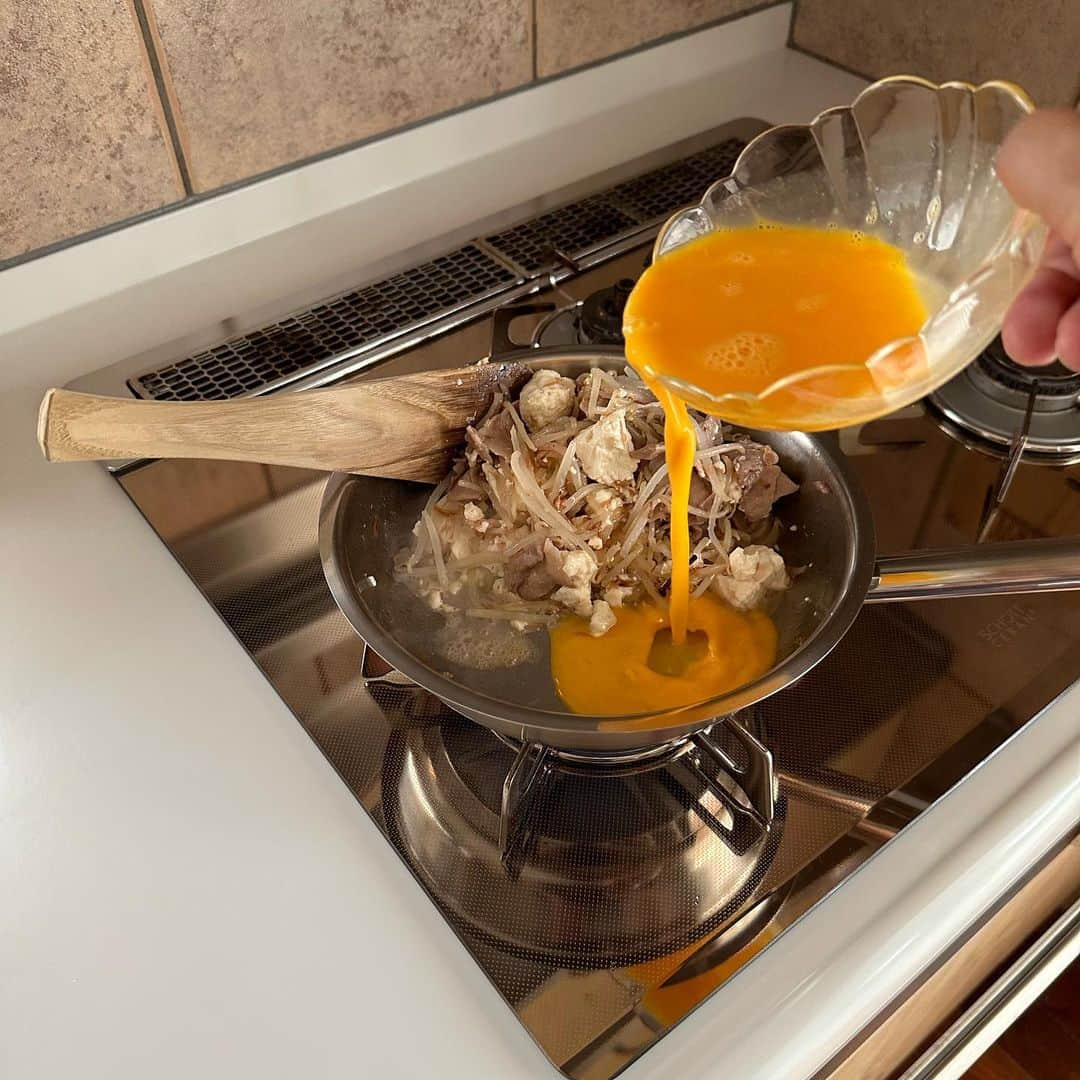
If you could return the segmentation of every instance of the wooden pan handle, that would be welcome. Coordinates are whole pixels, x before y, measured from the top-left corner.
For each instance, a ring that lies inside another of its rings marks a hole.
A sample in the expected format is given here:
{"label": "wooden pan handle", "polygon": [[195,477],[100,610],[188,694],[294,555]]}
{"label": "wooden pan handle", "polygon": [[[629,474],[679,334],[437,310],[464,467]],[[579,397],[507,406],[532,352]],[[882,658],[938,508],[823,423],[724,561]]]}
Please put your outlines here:
{"label": "wooden pan handle", "polygon": [[[273,463],[283,436],[303,425],[317,402],[290,401],[286,416],[273,399],[199,402],[152,402],[91,395],[60,389],[49,389],[41,404],[38,421],[38,440],[47,461],[110,460],[151,457],[199,457],[232,460],[255,460]],[[284,452],[290,460],[303,451],[291,446]],[[279,428],[282,420],[289,426],[283,431]]]}
{"label": "wooden pan handle", "polygon": [[237,400],[197,402],[154,402],[96,396],[59,389],[48,390],[39,411],[38,442],[49,461],[104,460],[171,457],[249,461],[433,481],[445,474],[450,453],[461,441],[465,425],[487,406],[496,375],[493,365],[450,371],[425,372],[335,388]]}

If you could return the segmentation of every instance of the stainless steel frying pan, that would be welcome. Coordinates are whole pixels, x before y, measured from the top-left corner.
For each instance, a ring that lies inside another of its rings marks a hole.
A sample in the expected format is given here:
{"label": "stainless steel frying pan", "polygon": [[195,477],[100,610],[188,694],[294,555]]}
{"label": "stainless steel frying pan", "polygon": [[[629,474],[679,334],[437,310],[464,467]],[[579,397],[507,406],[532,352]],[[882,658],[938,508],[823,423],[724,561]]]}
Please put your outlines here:
{"label": "stainless steel frying pan", "polygon": [[[864,602],[1080,589],[1080,540],[1038,540],[878,557],[870,509],[846,462],[829,437],[798,433],[754,433],[754,438],[774,447],[786,472],[800,484],[798,492],[779,503],[776,511],[785,525],[779,547],[789,565],[806,568],[772,614],[780,634],[779,661],[767,674],[733,692],[660,714],[601,717],[569,713],[555,692],[549,672],[546,633],[531,634],[531,655],[514,665],[481,671],[454,661],[444,619],[392,579],[393,556],[406,544],[430,489],[407,482],[334,473],[326,485],[320,514],[320,548],[325,575],[337,603],[356,631],[389,663],[468,718],[513,738],[573,751],[617,753],[659,746],[697,731],[792,684],[826,656],[849,628]],[[573,377],[594,366],[618,369],[626,363],[619,351],[581,347],[536,354],[532,349],[499,360],[522,360]],[[520,653],[521,635],[504,623],[484,624],[488,652]]]}

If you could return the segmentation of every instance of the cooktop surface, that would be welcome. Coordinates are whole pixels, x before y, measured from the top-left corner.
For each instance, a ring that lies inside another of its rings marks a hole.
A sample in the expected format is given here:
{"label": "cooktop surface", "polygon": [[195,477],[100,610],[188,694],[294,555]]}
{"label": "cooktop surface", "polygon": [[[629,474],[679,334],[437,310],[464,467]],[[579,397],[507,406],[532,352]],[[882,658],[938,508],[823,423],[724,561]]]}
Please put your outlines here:
{"label": "cooktop surface", "polygon": [[[713,730],[707,739],[639,762],[598,764],[548,759],[540,771],[527,751],[454,714],[367,651],[336,606],[323,577],[317,538],[323,474],[255,464],[172,460],[136,464],[117,474],[119,482],[295,715],[549,1059],[569,1077],[604,1079],[619,1072],[1071,684],[1080,673],[1080,601],[1074,593],[1018,595],[867,606],[835,651],[799,683]],[[1051,444],[1071,445],[1080,423],[1074,400],[1070,428],[1054,384],[1051,427],[1036,425],[1030,452],[1007,429],[1026,412],[1008,378],[985,423],[958,420],[971,388],[838,436],[870,500],[882,553],[1006,539],[1080,535],[1080,470]],[[510,230],[499,242],[518,259],[552,257],[532,290],[531,309],[497,316],[496,335],[544,345],[617,338],[618,308],[648,254],[641,240],[589,266]],[[494,327],[486,314],[365,368],[356,378],[472,362],[488,356]],[[766,812],[740,772],[718,766],[725,758],[743,765],[756,746],[767,748],[773,795]],[[972,376],[985,382],[1000,365],[991,359]],[[253,371],[251,350],[233,349]]]}

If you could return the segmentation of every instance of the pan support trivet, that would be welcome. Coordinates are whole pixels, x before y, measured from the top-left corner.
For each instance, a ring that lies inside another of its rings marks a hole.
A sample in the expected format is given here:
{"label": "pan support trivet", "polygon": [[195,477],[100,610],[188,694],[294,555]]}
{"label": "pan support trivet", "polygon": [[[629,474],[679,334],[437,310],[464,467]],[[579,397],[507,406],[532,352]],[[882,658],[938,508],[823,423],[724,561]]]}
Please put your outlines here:
{"label": "pan support trivet", "polygon": [[[776,814],[777,782],[772,753],[735,717],[727,715],[697,734],[645,749],[613,753],[573,752],[535,742],[518,741],[496,732],[497,738],[516,752],[502,787],[499,830],[499,845],[502,862],[510,867],[529,835],[529,809],[556,771],[626,776],[679,764],[723,806],[727,815],[705,814],[707,822],[734,851],[747,852],[770,827]],[[422,689],[406,676],[390,666],[364,642],[361,663],[361,678],[367,688],[378,685]],[[678,772],[665,774],[668,783]]]}

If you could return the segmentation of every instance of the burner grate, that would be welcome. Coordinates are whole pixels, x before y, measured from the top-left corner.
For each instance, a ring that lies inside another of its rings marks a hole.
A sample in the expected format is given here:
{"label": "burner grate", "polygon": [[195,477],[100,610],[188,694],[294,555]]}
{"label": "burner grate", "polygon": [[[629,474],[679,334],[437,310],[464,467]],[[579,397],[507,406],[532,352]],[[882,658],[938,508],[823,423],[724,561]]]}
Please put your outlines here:
{"label": "burner grate", "polygon": [[[711,729],[645,749],[610,753],[563,750],[542,744],[518,742],[496,732],[493,736],[515,754],[502,786],[499,820],[499,856],[504,863],[511,861],[520,842],[529,831],[530,808],[555,771],[588,776],[630,776],[682,761],[727,808],[728,825],[712,819],[710,823],[727,841],[745,852],[771,827],[776,811],[777,784],[771,754],[735,717],[721,717]],[[423,689],[385,662],[365,641],[359,668],[365,687],[374,694],[382,687],[410,688],[421,693]],[[747,800],[745,806],[728,791],[721,777],[731,778]]]}
{"label": "burner grate", "polygon": [[390,278],[343,295],[331,301],[132,380],[129,385],[138,396],[160,400],[206,400],[242,396],[324,360],[398,334],[427,321],[437,319],[518,282],[513,273],[474,244],[469,245]]}
{"label": "burner grate", "polygon": [[636,229],[641,223],[613,204],[606,195],[600,195],[563,206],[505,231],[485,238],[487,244],[526,272],[533,273],[555,266],[552,248],[573,257],[614,239],[626,232]]}

